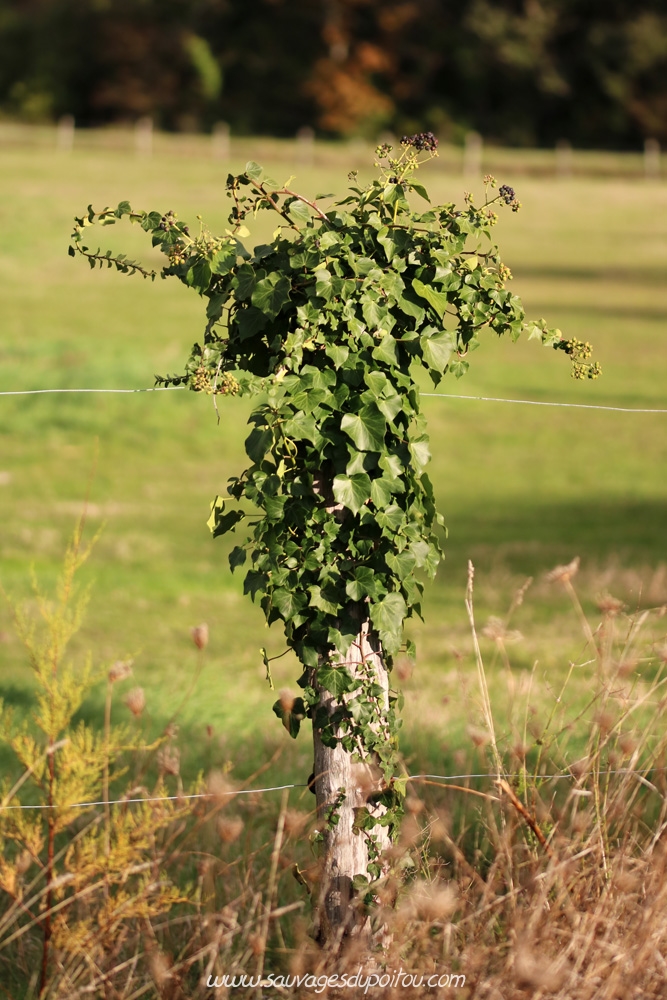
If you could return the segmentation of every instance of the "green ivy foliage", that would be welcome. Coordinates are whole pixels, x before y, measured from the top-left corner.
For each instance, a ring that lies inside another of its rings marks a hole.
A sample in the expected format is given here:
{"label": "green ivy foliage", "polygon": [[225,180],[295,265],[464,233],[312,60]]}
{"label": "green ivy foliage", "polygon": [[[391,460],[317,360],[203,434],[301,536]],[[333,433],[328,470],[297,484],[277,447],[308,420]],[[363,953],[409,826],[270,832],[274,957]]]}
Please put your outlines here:
{"label": "green ivy foliage", "polygon": [[[247,534],[230,553],[231,568],[245,567],[245,592],[259,598],[268,622],[282,621],[288,643],[303,664],[302,694],[291,711],[278,702],[275,710],[293,736],[306,715],[317,716],[318,689],[326,689],[341,701],[336,723],[348,731],[343,743],[379,754],[389,778],[396,759],[382,747],[395,739],[396,721],[378,727],[379,699],[369,679],[367,691],[336,660],[334,650],[344,654],[368,619],[388,664],[402,647],[404,620],[421,612],[424,574],[433,578],[442,555],[436,529],[443,524],[425,468],[431,453],[415,373],[425,368],[436,387],[445,375],[463,376],[484,332],[517,339],[523,331],[543,344],[572,354],[576,375],[596,377],[599,366],[586,363],[585,345],[569,342],[542,321],[527,323],[521,301],[506,287],[511,276],[491,239],[497,208],[519,209],[513,190],[486,177],[486,195],[481,207],[468,194],[462,207],[434,204],[414,175],[419,164],[435,154],[435,140],[428,134],[404,138],[397,154],[388,146],[377,147],[378,177],[363,187],[351,173],[348,194],[324,209],[325,194],[312,201],[271,180],[251,161],[240,175],[228,175],[227,190],[233,205],[225,235],[215,238],[201,224],[196,235],[172,213],[134,212],[127,203],[76,220],[70,252],[85,255],[92,264],[155,277],[140,265],[84,246],[85,229],[96,221],[107,226],[124,217],[140,224],[168,258],[161,277],[178,279],[205,299],[207,320],[202,340],[194,345],[183,374],[156,378],[159,385],[185,386],[215,395],[236,394],[258,397],[246,443],[249,467],[230,481],[227,497],[214,500],[209,526],[216,537],[247,524]],[[278,225],[270,242],[247,250],[245,221],[262,211],[274,212]]]}

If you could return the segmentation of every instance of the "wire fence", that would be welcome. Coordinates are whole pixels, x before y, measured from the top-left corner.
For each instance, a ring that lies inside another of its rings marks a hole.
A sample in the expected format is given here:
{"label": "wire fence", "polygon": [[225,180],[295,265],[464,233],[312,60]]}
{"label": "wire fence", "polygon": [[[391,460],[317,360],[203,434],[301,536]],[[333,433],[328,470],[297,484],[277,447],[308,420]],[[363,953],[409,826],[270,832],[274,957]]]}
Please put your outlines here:
{"label": "wire fence", "polygon": [[[573,403],[567,402],[545,401],[439,393],[420,393],[424,397],[525,405],[607,411],[625,413],[658,414],[667,414],[667,409],[653,408],[624,407],[612,405]],[[109,394],[131,394],[170,391],[187,388],[184,386],[158,387],[128,389],[110,388],[55,388],[23,390],[0,391],[0,396],[20,396],[54,394],[90,393]]]}
{"label": "wire fence", "polygon": [[[262,794],[279,791],[313,787],[312,782],[290,783],[260,788],[234,789],[223,791],[182,794],[162,796],[126,797],[119,799],[89,801],[76,803],[54,804],[8,804],[0,803],[0,811],[17,810],[28,810],[73,809],[172,801],[213,800],[219,798]],[[448,782],[476,779],[498,780],[496,774],[482,773],[447,775],[430,774],[408,775],[406,781],[442,781],[444,788]],[[597,777],[624,774],[634,774],[643,780],[649,774],[667,771],[667,767],[654,767],[639,770],[626,768],[593,771]],[[579,780],[577,775],[571,772],[535,775],[534,779],[546,782],[558,780]],[[525,773],[504,773],[502,778],[511,780],[525,778]]]}
{"label": "wire fence", "polygon": [[[58,808],[76,809],[168,801],[183,801],[230,796],[255,795],[278,791],[309,787],[309,783],[289,783],[281,785],[255,789],[240,789],[217,793],[180,794],[171,796],[143,797],[92,801],[60,805],[38,804],[0,804],[0,811],[11,810],[46,810]],[[657,414],[667,414],[667,409],[653,408],[636,408],[605,405],[533,400],[437,393],[421,393],[425,397],[523,405],[608,411],[626,413]],[[159,387],[126,389],[110,388],[54,388],[27,390],[0,391],[0,396],[20,396],[59,393],[85,393],[130,394],[168,391],[187,388],[183,386]],[[407,781],[431,780],[447,783],[452,781],[494,779],[495,775],[486,773],[447,775],[425,774],[408,776]],[[644,778],[646,774],[667,770],[656,767],[641,772],[630,769],[601,770],[594,772],[599,776],[635,773]],[[575,774],[569,772],[558,774],[536,776],[544,781],[576,779]],[[515,779],[525,776],[521,774],[505,774],[504,778]]]}

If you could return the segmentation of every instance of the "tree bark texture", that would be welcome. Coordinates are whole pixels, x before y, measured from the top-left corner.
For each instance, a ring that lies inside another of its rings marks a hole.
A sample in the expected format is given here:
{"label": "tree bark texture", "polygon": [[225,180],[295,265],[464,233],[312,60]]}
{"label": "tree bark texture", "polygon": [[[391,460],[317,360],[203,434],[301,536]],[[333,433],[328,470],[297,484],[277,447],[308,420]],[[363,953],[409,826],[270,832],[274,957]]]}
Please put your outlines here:
{"label": "tree bark texture", "polygon": [[[381,815],[385,807],[373,804],[373,796],[384,789],[383,779],[377,765],[359,749],[362,762],[352,760],[352,754],[339,743],[334,747],[324,746],[320,732],[314,725],[314,778],[319,826],[324,838],[318,917],[320,939],[331,944],[350,934],[358,933],[363,920],[350,905],[353,897],[352,879],[357,875],[366,875],[369,861],[368,834],[373,837],[380,853],[390,846],[387,826],[376,826],[369,830],[354,832],[355,810],[366,806],[371,815]],[[369,673],[384,692],[378,704],[378,726],[382,728],[388,709],[388,673],[383,660],[379,642],[370,630],[368,621],[363,621],[358,635],[345,656],[333,653],[332,662],[345,667],[351,675],[360,677],[368,685]],[[326,690],[320,690],[320,704],[330,716],[338,707],[339,701]],[[331,823],[332,813],[338,817],[337,822]],[[336,735],[344,735],[338,729]]]}

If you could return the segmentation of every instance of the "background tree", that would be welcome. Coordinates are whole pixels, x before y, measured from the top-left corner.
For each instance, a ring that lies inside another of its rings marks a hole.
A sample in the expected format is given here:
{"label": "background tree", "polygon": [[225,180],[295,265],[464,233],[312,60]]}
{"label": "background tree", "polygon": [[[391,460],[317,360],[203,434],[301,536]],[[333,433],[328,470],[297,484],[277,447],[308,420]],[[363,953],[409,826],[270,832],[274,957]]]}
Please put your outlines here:
{"label": "background tree", "polygon": [[562,137],[584,147],[635,147],[650,136],[667,142],[667,17],[662,0],[584,0],[473,0],[466,4],[426,0],[258,0],[251,17],[241,0],[115,0],[111,5],[89,0],[4,0],[0,5],[0,107],[5,113],[31,119],[48,119],[69,112],[83,125],[129,120],[148,113],[164,128],[208,128],[217,120],[227,120],[235,132],[290,135],[307,123],[330,135],[374,135],[385,126],[399,132],[427,127],[454,141],[472,127],[494,141],[522,145],[551,145]]}

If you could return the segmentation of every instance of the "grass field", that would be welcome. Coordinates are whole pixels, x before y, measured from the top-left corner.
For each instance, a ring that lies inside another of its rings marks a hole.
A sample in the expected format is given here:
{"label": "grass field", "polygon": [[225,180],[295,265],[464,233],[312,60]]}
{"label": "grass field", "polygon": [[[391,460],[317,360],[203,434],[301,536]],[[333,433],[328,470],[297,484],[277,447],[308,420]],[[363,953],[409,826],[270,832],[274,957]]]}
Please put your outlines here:
{"label": "grass field", "polygon": [[[102,664],[128,654],[135,656],[134,680],[147,690],[147,727],[157,731],[180,702],[198,663],[188,629],[205,620],[212,631],[204,672],[181,715],[185,772],[232,757],[244,776],[282,745],[285,753],[269,774],[303,781],[310,751],[307,738],[293,746],[269,711],[275,696],[264,681],[259,646],[281,652],[281,634],[265,629],[261,612],[250,604],[226,564],[226,544],[212,541],[205,525],[210,500],[244,464],[245,402],[224,400],[218,427],[210,400],[184,391],[129,396],[0,397],[0,580],[8,593],[28,595],[31,566],[46,583],[53,579],[68,535],[88,493],[90,531],[104,525],[86,573],[92,587],[89,615],[80,643]],[[581,556],[580,592],[593,616],[595,594],[608,589],[634,609],[667,603],[667,416],[533,407],[428,397],[424,402],[432,440],[431,478],[449,529],[446,561],[427,593],[424,624],[411,627],[420,654],[412,677],[405,672],[405,749],[412,766],[448,768],[451,752],[471,747],[466,728],[477,723],[477,708],[469,689],[475,667],[464,604],[467,559],[475,562],[478,624],[506,612],[515,589],[530,575],[536,582],[511,622],[525,637],[513,653],[519,672],[534,669],[532,698],[548,701],[571,661],[589,660],[563,591],[543,579],[548,569]],[[72,218],[90,202],[99,207],[127,198],[137,207],[177,210],[182,219],[202,214],[213,230],[225,225],[225,171],[241,167],[253,144],[247,143],[230,164],[164,153],[143,160],[117,150],[82,149],[60,157],[45,148],[0,150],[0,389],[151,386],[154,374],[178,371],[201,327],[202,303],[179,286],[95,272],[65,254]],[[496,232],[529,313],[593,345],[605,373],[597,383],[573,383],[565,359],[526,343],[488,342],[473,356],[470,375],[460,382],[442,382],[441,392],[665,409],[667,292],[667,186],[640,180],[526,178],[512,159],[499,181],[516,185],[524,209],[504,217]],[[5,604],[1,604],[0,695],[20,708],[29,704],[30,677]],[[343,189],[347,170],[338,157],[314,167],[290,165],[284,152],[270,172],[294,175],[305,194]],[[100,231],[99,239],[152,262],[141,232],[120,229]],[[464,181],[432,166],[424,178],[436,199],[461,198]],[[275,663],[276,686],[294,685],[295,663],[289,656]],[[507,698],[505,674],[491,675],[493,701],[502,708]],[[573,713],[586,698],[588,675],[581,667]],[[85,709],[98,714],[102,701]]]}

